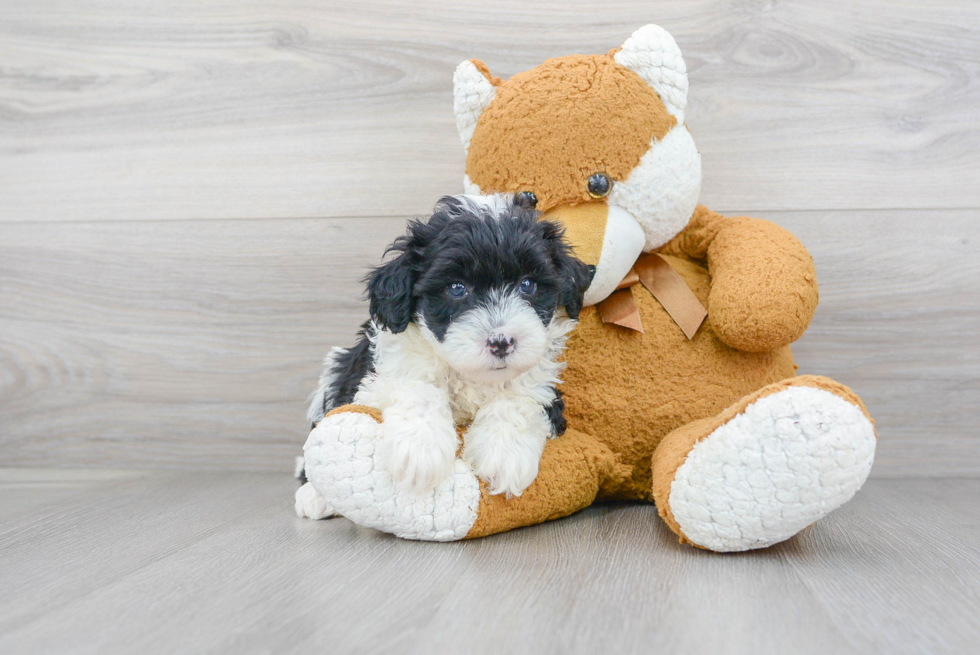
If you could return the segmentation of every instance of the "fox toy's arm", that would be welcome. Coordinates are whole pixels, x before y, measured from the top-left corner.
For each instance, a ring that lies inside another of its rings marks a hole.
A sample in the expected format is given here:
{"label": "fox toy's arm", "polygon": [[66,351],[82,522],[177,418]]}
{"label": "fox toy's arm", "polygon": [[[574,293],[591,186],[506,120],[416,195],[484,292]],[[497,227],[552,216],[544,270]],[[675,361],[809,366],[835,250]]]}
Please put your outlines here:
{"label": "fox toy's arm", "polygon": [[661,253],[705,261],[712,279],[708,307],[708,319],[718,337],[730,347],[749,352],[767,351],[790,344],[803,334],[814,314],[818,300],[818,289],[812,257],[791,233],[779,226],[765,220],[742,217],[727,218],[698,205],[688,227],[660,249]]}

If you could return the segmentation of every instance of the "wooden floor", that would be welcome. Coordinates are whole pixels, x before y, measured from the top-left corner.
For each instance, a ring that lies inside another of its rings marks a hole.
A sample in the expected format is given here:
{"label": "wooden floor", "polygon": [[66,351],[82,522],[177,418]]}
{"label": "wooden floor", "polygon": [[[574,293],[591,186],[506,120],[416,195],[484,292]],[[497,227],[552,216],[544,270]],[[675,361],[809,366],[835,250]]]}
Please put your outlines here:
{"label": "wooden floor", "polygon": [[408,542],[354,525],[344,519],[315,522],[294,518],[289,501],[295,483],[286,476],[265,473],[101,472],[0,469],[0,653],[354,653],[844,653],[976,653],[980,637],[980,479],[872,479],[852,502],[790,541],[765,551],[721,556],[678,545],[650,505],[600,505],[559,521],[470,542],[446,544]]}

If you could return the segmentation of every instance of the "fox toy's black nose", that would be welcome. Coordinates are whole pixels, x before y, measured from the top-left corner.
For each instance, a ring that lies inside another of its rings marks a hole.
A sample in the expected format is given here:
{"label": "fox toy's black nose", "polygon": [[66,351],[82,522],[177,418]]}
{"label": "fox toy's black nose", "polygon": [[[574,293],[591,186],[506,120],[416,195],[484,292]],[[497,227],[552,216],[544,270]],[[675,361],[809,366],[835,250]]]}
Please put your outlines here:
{"label": "fox toy's black nose", "polygon": [[498,358],[503,359],[515,350],[515,339],[506,337],[502,335],[494,335],[488,339],[487,343],[491,354]]}

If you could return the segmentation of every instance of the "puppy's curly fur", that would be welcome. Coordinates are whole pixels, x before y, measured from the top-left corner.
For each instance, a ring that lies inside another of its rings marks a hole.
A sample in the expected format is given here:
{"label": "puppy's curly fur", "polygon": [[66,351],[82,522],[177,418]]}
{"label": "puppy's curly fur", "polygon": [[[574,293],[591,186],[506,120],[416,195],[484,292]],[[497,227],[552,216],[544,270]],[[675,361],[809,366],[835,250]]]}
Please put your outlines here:
{"label": "puppy's curly fur", "polygon": [[352,402],[381,409],[383,417],[383,461],[395,480],[420,492],[434,487],[449,473],[459,445],[456,425],[469,423],[462,455],[493,492],[519,496],[537,475],[538,461],[547,438],[561,435],[565,428],[562,397],[556,387],[563,364],[557,360],[578,317],[589,280],[589,269],[573,256],[559,225],[543,220],[528,204],[508,195],[443,197],[428,221],[411,221],[407,231],[387,249],[398,256],[372,271],[366,279],[371,319],[363,325],[353,349],[334,349],[326,358],[317,391],[313,394],[308,415],[314,426],[331,409]]}

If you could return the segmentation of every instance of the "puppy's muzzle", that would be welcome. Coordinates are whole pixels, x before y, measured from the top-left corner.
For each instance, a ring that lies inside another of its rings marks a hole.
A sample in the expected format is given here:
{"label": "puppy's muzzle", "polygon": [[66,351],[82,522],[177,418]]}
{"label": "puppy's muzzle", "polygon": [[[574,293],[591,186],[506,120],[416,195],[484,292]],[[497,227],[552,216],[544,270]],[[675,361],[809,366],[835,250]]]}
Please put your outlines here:
{"label": "puppy's muzzle", "polygon": [[499,359],[504,359],[516,350],[516,341],[513,337],[509,337],[505,335],[493,335],[488,339],[487,344],[489,350],[491,354]]}

